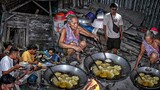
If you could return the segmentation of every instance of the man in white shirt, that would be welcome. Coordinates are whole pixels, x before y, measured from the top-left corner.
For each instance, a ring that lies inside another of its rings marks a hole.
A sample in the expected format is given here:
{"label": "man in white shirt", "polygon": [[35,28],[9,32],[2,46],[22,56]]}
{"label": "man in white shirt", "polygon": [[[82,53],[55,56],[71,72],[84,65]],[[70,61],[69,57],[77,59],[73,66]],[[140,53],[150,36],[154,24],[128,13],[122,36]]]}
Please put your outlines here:
{"label": "man in white shirt", "polygon": [[18,64],[17,63],[14,67],[13,65],[13,61],[15,58],[16,60],[19,53],[19,50],[16,48],[15,47],[11,48],[11,49],[8,56],[7,55],[2,58],[0,62],[0,76],[4,75],[5,74],[12,74],[10,75],[14,76],[14,72],[15,70],[20,68],[21,66]]}
{"label": "man in white shirt", "polygon": [[[120,47],[121,40],[123,36],[122,29],[123,22],[122,19],[121,15],[117,13],[118,7],[119,6],[115,3],[112,3],[110,6],[111,12],[107,13],[104,18],[103,23],[103,28],[105,36],[105,38],[107,42],[107,48],[108,50],[112,50],[113,48],[113,53],[116,54],[117,54],[117,51]],[[119,31],[118,33],[113,30],[113,23],[119,27]]]}

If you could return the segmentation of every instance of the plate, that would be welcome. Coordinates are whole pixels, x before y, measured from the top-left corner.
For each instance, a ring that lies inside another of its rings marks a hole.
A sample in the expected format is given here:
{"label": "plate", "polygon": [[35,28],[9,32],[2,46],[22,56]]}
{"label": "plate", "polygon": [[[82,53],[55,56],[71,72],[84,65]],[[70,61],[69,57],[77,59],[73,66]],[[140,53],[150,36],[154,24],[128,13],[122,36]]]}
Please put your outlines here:
{"label": "plate", "polygon": [[23,67],[27,66],[28,65],[30,64],[27,62],[20,62],[19,65]]}
{"label": "plate", "polygon": [[45,66],[52,66],[53,64],[49,62],[44,63]]}
{"label": "plate", "polygon": [[25,70],[25,68],[21,67],[20,66],[19,70]]}

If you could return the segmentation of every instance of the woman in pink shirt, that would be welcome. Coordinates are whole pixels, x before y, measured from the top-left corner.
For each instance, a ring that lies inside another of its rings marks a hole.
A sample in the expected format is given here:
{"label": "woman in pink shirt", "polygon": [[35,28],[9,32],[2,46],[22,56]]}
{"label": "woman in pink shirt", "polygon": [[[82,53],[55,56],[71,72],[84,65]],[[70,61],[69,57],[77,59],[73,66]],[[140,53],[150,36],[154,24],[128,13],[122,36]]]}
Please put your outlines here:
{"label": "woman in pink shirt", "polygon": [[154,36],[153,32],[152,32],[148,30],[145,34],[144,38],[145,38],[142,43],[141,45],[141,49],[139,54],[138,57],[135,67],[136,70],[137,68],[137,67],[141,59],[144,52],[145,50],[147,54],[147,56],[148,56],[151,63],[152,65],[153,63],[154,65],[155,61],[156,63],[159,58],[159,51],[160,41],[158,39],[154,38]]}
{"label": "woman in pink shirt", "polygon": [[[67,56],[72,56],[75,52],[79,52],[83,51],[83,50],[86,46],[86,42],[84,41],[80,41],[80,37],[79,39],[80,34],[81,34],[88,37],[94,38],[96,41],[98,38],[97,36],[93,34],[88,32],[81,27],[79,26],[78,22],[78,18],[75,16],[71,16],[68,20],[68,22],[62,30],[62,31],[59,42],[59,46],[62,48],[67,49]],[[78,55],[77,59],[80,60],[80,58]]]}

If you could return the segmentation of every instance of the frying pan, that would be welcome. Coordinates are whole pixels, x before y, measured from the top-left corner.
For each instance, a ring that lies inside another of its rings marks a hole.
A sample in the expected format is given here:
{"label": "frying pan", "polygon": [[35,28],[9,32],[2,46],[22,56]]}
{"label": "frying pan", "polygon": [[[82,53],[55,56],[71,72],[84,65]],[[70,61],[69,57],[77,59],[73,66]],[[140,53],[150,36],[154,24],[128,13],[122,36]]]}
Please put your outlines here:
{"label": "frying pan", "polygon": [[[90,56],[92,57],[88,56],[86,57],[84,61],[84,67],[88,73],[90,73],[100,80],[104,80],[110,82],[114,82],[118,81],[123,80],[129,75],[131,71],[131,67],[129,63],[123,58],[117,55],[109,53],[105,53],[101,52],[102,53],[97,53]],[[92,65],[94,64],[93,61],[92,59],[91,61],[91,57],[95,60],[100,60],[105,61],[106,57],[107,58],[111,59],[113,63],[121,66],[122,67],[121,76],[119,78],[111,80],[104,79],[99,77],[96,77],[91,70]]]}
{"label": "frying pan", "polygon": [[[131,73],[130,78],[133,83],[137,87],[141,89],[145,89],[145,90],[159,90],[160,89],[160,85],[156,87],[144,87],[140,85],[136,82],[136,78],[138,73],[146,73],[146,74],[151,74],[152,75],[158,76],[160,78],[160,71],[154,68],[150,68],[150,67],[141,67],[137,69],[137,72],[136,71],[134,71]],[[147,68],[150,68],[151,70],[147,70]],[[137,72],[139,72],[137,73]],[[160,84],[160,83],[159,83]]]}
{"label": "frying pan", "polygon": [[[77,67],[65,64],[59,64],[61,65],[56,65],[52,67],[51,66],[49,70],[49,67],[44,73],[44,78],[53,88],[53,90],[68,90],[66,89],[62,89],[55,86],[53,84],[51,81],[52,76],[53,78],[53,73],[52,72],[53,70],[53,72],[57,72],[66,73],[72,75],[78,76],[80,78],[78,84],[74,89],[72,87],[72,90],[80,90],[85,86],[88,81],[88,77],[86,73],[81,69]],[[51,68],[52,70],[51,72]]]}

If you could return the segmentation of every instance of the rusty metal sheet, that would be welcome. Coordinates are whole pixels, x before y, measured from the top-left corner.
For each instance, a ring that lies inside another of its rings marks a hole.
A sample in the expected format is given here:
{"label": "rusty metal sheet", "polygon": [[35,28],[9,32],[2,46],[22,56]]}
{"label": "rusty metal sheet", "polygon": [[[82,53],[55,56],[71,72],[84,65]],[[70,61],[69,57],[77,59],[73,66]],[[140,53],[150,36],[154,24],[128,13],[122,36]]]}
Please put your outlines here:
{"label": "rusty metal sheet", "polygon": [[[159,11],[160,0],[98,0],[101,2],[99,3],[106,4],[109,6],[112,2],[114,2],[118,3],[119,7],[122,8],[127,9],[141,13],[145,14],[144,15],[145,20],[142,24],[142,26],[145,26],[149,28],[153,26],[159,27],[157,26],[160,24],[159,15],[160,12]],[[87,0],[89,2],[88,4],[95,2],[98,2],[95,0]],[[139,21],[138,19],[137,23]],[[107,11],[109,11],[108,9]],[[142,21],[141,19],[140,21]]]}

